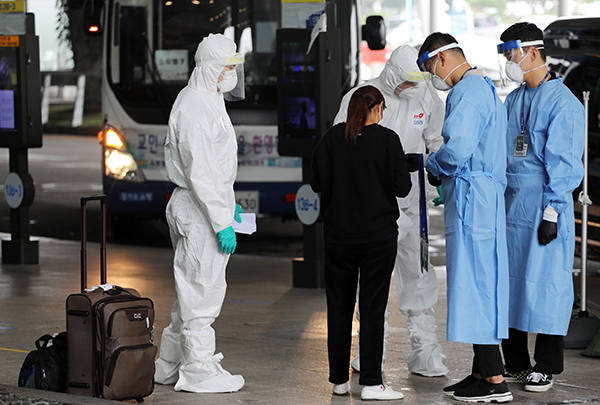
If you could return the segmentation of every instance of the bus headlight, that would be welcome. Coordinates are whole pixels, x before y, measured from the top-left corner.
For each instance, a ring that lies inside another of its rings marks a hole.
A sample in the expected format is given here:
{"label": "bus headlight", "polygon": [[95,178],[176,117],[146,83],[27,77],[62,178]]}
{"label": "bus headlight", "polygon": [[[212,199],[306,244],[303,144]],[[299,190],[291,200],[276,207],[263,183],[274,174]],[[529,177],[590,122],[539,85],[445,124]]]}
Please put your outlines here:
{"label": "bus headlight", "polygon": [[141,183],[146,181],[145,177],[130,153],[126,152],[125,144],[122,137],[118,131],[112,127],[106,126],[103,131],[99,134],[99,138],[103,144],[104,148],[104,161],[105,175],[120,180]]}
{"label": "bus headlight", "polygon": [[145,178],[138,169],[137,165],[131,154],[114,149],[106,149],[104,153],[105,167],[105,175],[120,180],[135,182],[144,182]]}

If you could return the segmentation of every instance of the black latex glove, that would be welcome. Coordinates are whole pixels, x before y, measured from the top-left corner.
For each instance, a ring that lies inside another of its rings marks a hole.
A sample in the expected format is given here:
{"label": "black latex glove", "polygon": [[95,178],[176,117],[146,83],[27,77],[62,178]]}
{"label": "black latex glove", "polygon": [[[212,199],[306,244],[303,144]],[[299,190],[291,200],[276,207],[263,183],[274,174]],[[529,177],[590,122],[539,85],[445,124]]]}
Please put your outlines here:
{"label": "black latex glove", "polygon": [[553,240],[557,238],[557,223],[543,220],[538,229],[538,240],[541,245],[546,245]]}
{"label": "black latex glove", "polygon": [[442,186],[441,185],[441,180],[436,176],[435,176],[428,172],[427,176],[428,180],[429,183],[434,187]]}
{"label": "black latex glove", "polygon": [[405,154],[407,161],[407,165],[409,172],[413,172],[418,171],[419,167],[418,164],[418,160],[419,154],[413,153],[408,153],[410,154]]}

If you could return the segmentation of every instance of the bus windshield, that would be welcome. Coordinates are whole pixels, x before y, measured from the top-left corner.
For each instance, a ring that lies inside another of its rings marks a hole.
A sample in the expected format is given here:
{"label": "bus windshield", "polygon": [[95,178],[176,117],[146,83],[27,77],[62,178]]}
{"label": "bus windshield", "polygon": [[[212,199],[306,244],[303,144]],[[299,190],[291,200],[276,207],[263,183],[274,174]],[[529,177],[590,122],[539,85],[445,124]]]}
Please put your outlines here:
{"label": "bus windshield", "polygon": [[186,85],[190,74],[195,66],[194,56],[198,43],[210,33],[222,33],[236,42],[239,52],[245,55],[246,99],[241,102],[231,103],[228,108],[276,108],[276,30],[279,26],[281,10],[280,0],[114,0],[110,2],[107,30],[107,62],[106,71],[109,84],[124,109],[135,121],[145,124],[166,124],[172,104],[180,90]]}

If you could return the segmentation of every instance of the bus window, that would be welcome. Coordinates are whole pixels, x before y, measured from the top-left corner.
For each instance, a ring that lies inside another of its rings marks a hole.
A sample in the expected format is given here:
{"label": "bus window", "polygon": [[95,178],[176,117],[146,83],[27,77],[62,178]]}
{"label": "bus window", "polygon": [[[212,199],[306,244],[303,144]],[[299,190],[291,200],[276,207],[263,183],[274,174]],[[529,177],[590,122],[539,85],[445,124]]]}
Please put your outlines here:
{"label": "bus window", "polygon": [[124,45],[119,47],[120,75],[120,82],[126,84],[145,81],[145,75],[147,40],[146,7],[121,6],[119,20],[119,35],[121,44]]}

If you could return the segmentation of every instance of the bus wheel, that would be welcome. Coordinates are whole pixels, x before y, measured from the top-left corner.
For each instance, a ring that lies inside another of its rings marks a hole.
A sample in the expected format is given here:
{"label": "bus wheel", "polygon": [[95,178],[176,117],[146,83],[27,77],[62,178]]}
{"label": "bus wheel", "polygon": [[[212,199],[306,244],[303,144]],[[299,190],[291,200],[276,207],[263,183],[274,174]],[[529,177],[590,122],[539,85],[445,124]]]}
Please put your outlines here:
{"label": "bus wheel", "polygon": [[110,227],[112,231],[113,235],[116,239],[130,239],[135,236],[136,224],[136,219],[134,215],[120,214],[112,214],[110,217]]}

